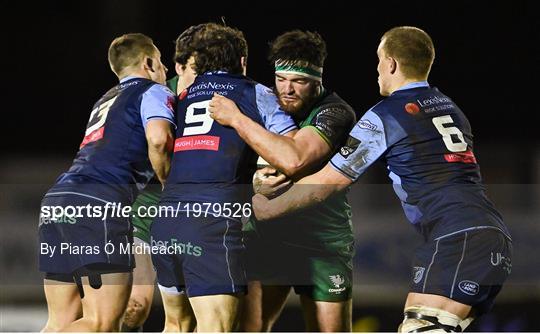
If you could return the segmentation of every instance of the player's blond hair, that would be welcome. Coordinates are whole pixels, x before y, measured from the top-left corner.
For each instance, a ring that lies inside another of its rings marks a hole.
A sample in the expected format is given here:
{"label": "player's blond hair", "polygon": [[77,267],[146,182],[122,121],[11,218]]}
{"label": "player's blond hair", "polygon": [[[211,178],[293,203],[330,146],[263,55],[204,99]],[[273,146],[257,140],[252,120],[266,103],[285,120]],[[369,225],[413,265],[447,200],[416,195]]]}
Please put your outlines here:
{"label": "player's blond hair", "polygon": [[110,66],[113,71],[118,77],[126,68],[139,65],[143,60],[145,56],[152,57],[156,55],[156,49],[151,38],[141,33],[128,33],[130,34],[125,34],[114,39],[111,44],[108,51],[108,58]]}
{"label": "player's blond hair", "polygon": [[400,64],[401,72],[408,78],[424,79],[428,76],[435,57],[435,52],[434,45],[430,36],[424,31],[416,27],[404,26],[392,28],[384,34],[380,40],[384,42],[382,47],[387,56],[394,58]]}

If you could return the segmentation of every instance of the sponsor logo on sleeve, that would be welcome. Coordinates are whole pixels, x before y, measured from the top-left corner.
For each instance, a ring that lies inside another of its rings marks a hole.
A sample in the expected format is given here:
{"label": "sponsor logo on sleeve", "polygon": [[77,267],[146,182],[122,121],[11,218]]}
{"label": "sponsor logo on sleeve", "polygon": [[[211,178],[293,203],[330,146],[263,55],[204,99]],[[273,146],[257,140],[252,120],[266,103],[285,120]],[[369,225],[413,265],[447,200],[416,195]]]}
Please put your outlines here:
{"label": "sponsor logo on sleeve", "polygon": [[375,131],[377,128],[377,126],[369,121],[370,120],[360,120],[357,124],[357,126],[363,129],[369,129],[367,130]]}

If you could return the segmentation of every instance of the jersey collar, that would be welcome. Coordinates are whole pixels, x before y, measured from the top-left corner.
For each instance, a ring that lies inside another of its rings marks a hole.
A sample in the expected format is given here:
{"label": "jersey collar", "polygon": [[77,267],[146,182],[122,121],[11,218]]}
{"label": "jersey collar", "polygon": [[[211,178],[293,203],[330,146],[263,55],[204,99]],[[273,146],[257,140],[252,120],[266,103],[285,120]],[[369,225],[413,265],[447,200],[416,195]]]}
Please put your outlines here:
{"label": "jersey collar", "polygon": [[138,77],[132,76],[127,76],[125,77],[120,80],[120,83],[123,83],[129,80],[131,80],[136,78]]}
{"label": "jersey collar", "polygon": [[429,87],[429,83],[426,81],[420,81],[418,82],[412,82],[405,85],[401,87],[394,91],[395,92],[403,90],[411,89],[415,88],[424,87]]}

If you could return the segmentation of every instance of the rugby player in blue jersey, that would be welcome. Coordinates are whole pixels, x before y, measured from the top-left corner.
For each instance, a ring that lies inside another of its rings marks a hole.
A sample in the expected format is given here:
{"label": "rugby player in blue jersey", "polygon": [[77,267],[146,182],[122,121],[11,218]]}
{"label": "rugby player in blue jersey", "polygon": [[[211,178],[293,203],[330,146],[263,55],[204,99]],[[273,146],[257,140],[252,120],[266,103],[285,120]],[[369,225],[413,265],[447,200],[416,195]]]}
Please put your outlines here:
{"label": "rugby player in blue jersey", "polygon": [[324,200],[333,194],[341,191],[357,180],[371,164],[380,158],[386,161],[395,190],[402,203],[406,217],[423,236],[426,242],[415,252],[410,289],[404,308],[404,319],[398,330],[405,332],[437,331],[441,332],[462,331],[479,315],[488,311],[511,270],[512,244],[510,236],[501,216],[486,196],[477,161],[474,155],[471,128],[467,118],[455,103],[436,88],[430,86],[427,81],[435,53],[431,38],[423,30],[413,27],[396,27],[384,33],[377,51],[380,94],[388,97],[368,110],[352,130],[348,141],[322,170],[301,180],[283,195],[271,200],[259,194],[254,196],[253,203],[256,217],[264,221],[297,210],[310,210],[309,206]]}
{"label": "rugby player in blue jersey", "polygon": [[177,128],[170,174],[167,179],[160,203],[163,208],[171,208],[168,215],[163,214],[154,221],[151,228],[152,245],[160,250],[152,255],[160,288],[185,292],[193,309],[197,323],[197,330],[204,332],[230,331],[234,329],[242,297],[246,291],[246,280],[243,263],[241,207],[245,208],[246,196],[256,165],[256,155],[232,128],[221,126],[210,117],[208,107],[214,93],[225,95],[237,103],[244,114],[275,133],[288,134],[297,128],[294,121],[281,110],[272,91],[244,76],[247,57],[247,44],[240,30],[212,23],[197,26],[197,30],[189,40],[184,41],[185,47],[176,48],[184,53],[176,56],[180,65],[193,56],[197,76],[193,84],[180,94],[176,111]]}
{"label": "rugby player in blue jersey", "polygon": [[[123,319],[122,332],[134,332],[144,330],[143,325],[149,316],[154,294],[155,274],[149,249],[150,245],[150,228],[155,217],[148,215],[149,209],[157,208],[162,191],[162,184],[154,177],[146,187],[137,197],[132,206],[133,217],[132,218],[135,260],[137,264],[133,271],[133,284],[127,308]],[[163,332],[193,332],[195,325],[194,316],[186,296],[182,293],[159,286],[164,307],[165,317]],[[176,76],[167,81],[167,87],[178,95],[193,82],[196,75],[192,69],[193,57],[191,57],[186,64],[175,63]],[[188,38],[191,32],[187,30],[178,38]]]}
{"label": "rugby player in blue jersey", "polygon": [[169,149],[173,146],[172,128],[174,124],[174,94],[164,86],[166,69],[160,58],[160,53],[150,38],[142,34],[127,34],[117,38],[111,43],[108,54],[110,66],[121,82],[111,89],[94,105],[83,141],[70,169],[59,177],[42,201],[39,228],[40,255],[38,268],[45,273],[44,288],[50,317],[43,331],[118,331],[131,290],[132,270],[135,264],[132,254],[128,250],[131,244],[132,234],[129,214],[121,214],[119,210],[131,206],[139,190],[143,188],[155,173],[163,183],[170,169]]}

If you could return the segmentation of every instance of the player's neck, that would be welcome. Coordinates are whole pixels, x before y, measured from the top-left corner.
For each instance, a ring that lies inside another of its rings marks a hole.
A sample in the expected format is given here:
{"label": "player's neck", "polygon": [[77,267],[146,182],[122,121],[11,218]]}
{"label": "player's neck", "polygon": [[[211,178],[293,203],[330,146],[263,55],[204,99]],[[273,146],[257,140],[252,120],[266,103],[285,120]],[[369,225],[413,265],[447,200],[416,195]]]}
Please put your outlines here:
{"label": "player's neck", "polygon": [[402,76],[398,78],[391,84],[390,94],[394,92],[404,86],[408,84],[416,82],[424,81],[427,79],[411,78],[407,78]]}
{"label": "player's neck", "polygon": [[133,70],[131,71],[125,71],[123,72],[118,76],[120,81],[125,78],[128,77],[138,78],[142,78],[151,80],[151,79],[145,71],[141,70]]}

